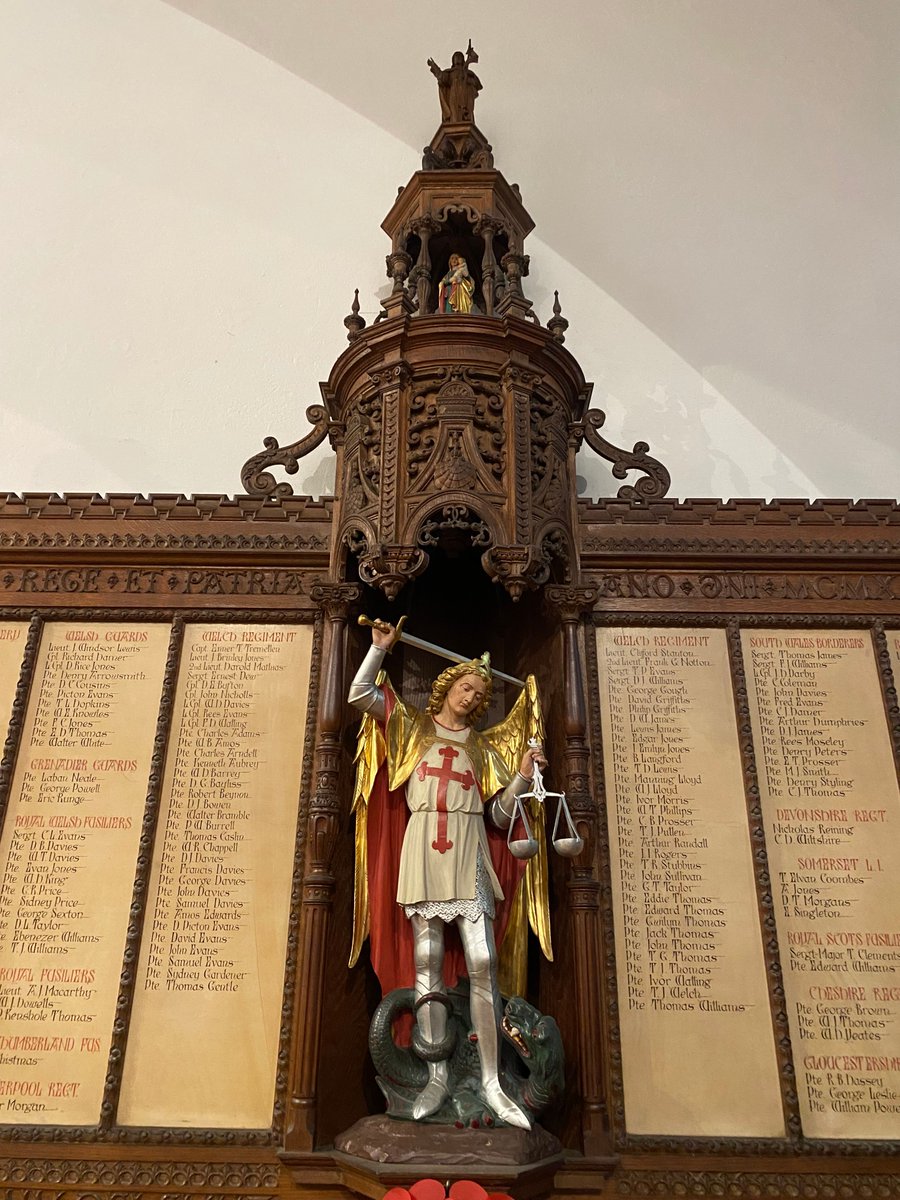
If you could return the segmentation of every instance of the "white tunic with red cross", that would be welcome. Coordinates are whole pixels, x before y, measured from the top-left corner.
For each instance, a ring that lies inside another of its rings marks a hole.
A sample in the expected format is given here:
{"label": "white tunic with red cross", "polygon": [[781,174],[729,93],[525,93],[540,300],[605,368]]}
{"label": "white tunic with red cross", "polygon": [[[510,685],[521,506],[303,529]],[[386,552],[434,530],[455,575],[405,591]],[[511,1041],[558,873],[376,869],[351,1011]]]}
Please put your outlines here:
{"label": "white tunic with red cross", "polygon": [[503,892],[492,866],[484,823],[484,803],[466,748],[468,737],[478,735],[468,729],[456,731],[435,724],[436,740],[429,746],[407,782],[407,802],[410,812],[401,854],[397,901],[427,916],[439,915],[447,919],[455,915],[472,915],[473,906],[484,911],[484,904],[475,904],[477,876],[481,874],[496,899],[503,899]]}

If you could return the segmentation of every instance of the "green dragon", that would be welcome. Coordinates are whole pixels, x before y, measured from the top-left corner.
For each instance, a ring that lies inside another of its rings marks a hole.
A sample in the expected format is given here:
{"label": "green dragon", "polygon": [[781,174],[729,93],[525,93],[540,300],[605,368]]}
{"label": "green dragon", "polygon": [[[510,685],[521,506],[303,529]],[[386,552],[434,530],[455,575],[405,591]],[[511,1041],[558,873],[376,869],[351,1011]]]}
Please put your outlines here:
{"label": "green dragon", "polygon": [[[415,996],[412,988],[395,989],[382,1000],[373,1016],[369,1033],[369,1048],[378,1073],[377,1082],[386,1098],[388,1116],[411,1120],[413,1104],[428,1080],[427,1059],[449,1059],[450,1095],[440,1109],[425,1120],[431,1123],[478,1127],[504,1124],[486,1103],[480,1087],[480,1065],[475,1036],[471,1031],[467,982],[462,980],[460,986],[449,991],[447,1034],[438,1048],[424,1045],[414,1026],[411,1047],[397,1046],[392,1033],[394,1020],[414,1009]],[[500,1026],[502,1032],[500,1078],[505,1091],[533,1121],[562,1091],[564,1084],[564,1058],[561,1034],[554,1018],[542,1014],[520,996],[507,1000]]]}

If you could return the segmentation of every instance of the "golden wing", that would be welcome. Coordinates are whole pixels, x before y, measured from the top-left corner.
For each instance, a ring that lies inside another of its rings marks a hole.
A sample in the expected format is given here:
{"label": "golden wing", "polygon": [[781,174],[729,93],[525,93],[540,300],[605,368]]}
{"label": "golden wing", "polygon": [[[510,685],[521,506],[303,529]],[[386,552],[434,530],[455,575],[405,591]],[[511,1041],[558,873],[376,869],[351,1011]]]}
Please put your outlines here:
{"label": "golden wing", "polygon": [[[513,903],[509,923],[500,953],[499,976],[500,990],[507,995],[520,995],[524,993],[527,967],[527,929],[529,925],[537,937],[543,953],[549,961],[553,960],[549,910],[548,859],[543,807],[533,800],[529,807],[534,836],[538,844],[538,851],[528,862],[524,877]],[[503,760],[511,775],[517,772],[529,738],[544,741],[544,724],[537,684],[533,675],[528,675],[525,687],[505,720],[485,731],[484,735]]]}
{"label": "golden wing", "polygon": [[486,730],[483,735],[502,758],[512,776],[518,769],[529,738],[533,737],[542,742],[544,737],[544,724],[537,684],[533,675],[528,675],[524,688],[506,718],[502,721]]}
{"label": "golden wing", "polygon": [[[369,714],[365,714],[362,719],[358,735],[355,759],[356,765],[356,774],[351,812],[356,814],[355,844],[354,909],[352,939],[349,967],[355,965],[369,931],[369,902],[367,880],[367,807],[377,773],[384,761],[386,753],[385,739],[379,723]],[[381,683],[384,675],[379,675],[377,682]]]}

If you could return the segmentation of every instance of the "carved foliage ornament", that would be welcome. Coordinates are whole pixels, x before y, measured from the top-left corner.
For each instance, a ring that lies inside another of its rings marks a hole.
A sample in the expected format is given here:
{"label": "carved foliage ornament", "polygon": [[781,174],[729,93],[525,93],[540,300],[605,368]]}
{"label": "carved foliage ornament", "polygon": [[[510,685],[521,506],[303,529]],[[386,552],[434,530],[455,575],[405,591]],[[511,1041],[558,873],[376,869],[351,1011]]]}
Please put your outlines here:
{"label": "carved foliage ornament", "polygon": [[345,514],[355,514],[376,503],[378,499],[381,481],[381,447],[383,401],[378,391],[360,401],[348,424],[348,431],[345,445],[343,506]]}
{"label": "carved foliage ornament", "polygon": [[318,446],[329,432],[329,422],[324,406],[312,405],[306,411],[307,418],[314,428],[304,437],[286,447],[280,447],[276,438],[269,436],[264,438],[265,450],[249,458],[241,470],[241,479],[246,492],[251,495],[285,497],[294,494],[289,483],[277,483],[273,475],[265,468],[275,465],[283,465],[287,474],[295,474],[299,468],[299,460]]}
{"label": "carved foliage ornament", "polygon": [[398,545],[385,546],[381,544],[373,553],[365,552],[359,561],[359,574],[361,579],[368,584],[381,588],[390,600],[394,600],[407,582],[423,572],[428,563],[428,556],[421,548]]}
{"label": "carved foliage ornament", "polygon": [[471,545],[475,547],[488,547],[492,540],[490,528],[464,505],[447,505],[441,511],[440,519],[436,517],[423,522],[418,539],[421,546],[434,546],[439,544],[442,534],[450,533],[465,534],[470,537]]}
{"label": "carved foliage ornament", "polygon": [[518,601],[527,591],[540,587],[550,579],[555,559],[560,561],[563,582],[569,582],[571,575],[570,565],[572,560],[568,538],[561,529],[552,529],[542,537],[539,547],[501,546],[488,549],[482,557],[484,569],[490,577],[503,585],[514,601]]}
{"label": "carved foliage ornament", "polygon": [[555,514],[565,513],[570,491],[566,468],[567,442],[568,431],[564,413],[558,400],[534,393],[530,400],[531,486],[535,506]]}
{"label": "carved foliage ornament", "polygon": [[407,470],[415,491],[472,489],[495,491],[503,476],[505,432],[502,399],[499,382],[479,377],[468,369],[444,369],[428,379],[415,383],[409,405],[410,416],[407,434]]}
{"label": "carved foliage ornament", "polygon": [[630,470],[644,471],[645,475],[634,485],[625,485],[617,491],[617,498],[635,501],[657,500],[665,496],[671,483],[670,473],[662,463],[648,454],[649,444],[642,441],[636,442],[631,452],[619,448],[598,433],[605,422],[606,414],[598,409],[587,413],[581,427],[585,441],[600,456],[613,464],[612,473],[616,479],[624,479]]}

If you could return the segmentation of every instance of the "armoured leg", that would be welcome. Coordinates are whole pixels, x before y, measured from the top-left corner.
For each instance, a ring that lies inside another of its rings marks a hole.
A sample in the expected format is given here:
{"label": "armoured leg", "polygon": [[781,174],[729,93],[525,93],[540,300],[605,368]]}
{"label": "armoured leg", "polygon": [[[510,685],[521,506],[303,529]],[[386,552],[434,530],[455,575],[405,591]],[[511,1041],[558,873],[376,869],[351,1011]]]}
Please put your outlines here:
{"label": "armoured leg", "polygon": [[498,1117],[508,1124],[528,1129],[532,1126],[526,1114],[502,1091],[499,1079],[499,1044],[500,1002],[496,981],[497,957],[494,939],[492,919],[484,913],[474,922],[464,917],[457,918],[470,981],[470,1011],[474,1031],[477,1036],[481,1064],[482,1086],[488,1103]]}
{"label": "armoured leg", "polygon": [[[414,954],[416,973],[415,994],[417,1002],[430,993],[443,991],[444,923],[439,917],[426,918],[414,913],[410,918],[414,937]],[[449,1070],[447,1060],[428,1063],[429,1081],[413,1105],[413,1119],[421,1119],[437,1111],[448,1095]],[[417,1021],[424,1040],[432,1044],[441,1041],[446,1034],[447,1014],[445,1006],[438,1002],[427,1002],[418,1009]]]}

